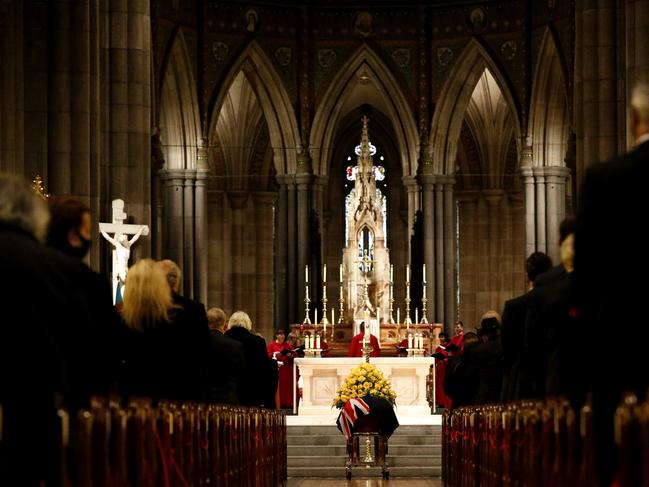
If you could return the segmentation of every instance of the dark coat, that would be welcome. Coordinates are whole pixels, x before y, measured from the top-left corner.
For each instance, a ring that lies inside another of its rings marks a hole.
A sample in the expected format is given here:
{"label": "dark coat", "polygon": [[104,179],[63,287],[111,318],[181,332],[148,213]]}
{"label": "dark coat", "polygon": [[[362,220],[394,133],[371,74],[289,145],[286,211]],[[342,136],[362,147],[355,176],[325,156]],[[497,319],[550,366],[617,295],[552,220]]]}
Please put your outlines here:
{"label": "dark coat", "polygon": [[479,377],[476,371],[468,366],[466,358],[464,354],[450,357],[447,362],[444,380],[444,392],[452,399],[452,408],[460,407],[470,405],[478,389],[479,381]]}
{"label": "dark coat", "polygon": [[520,366],[521,356],[523,345],[523,335],[529,299],[529,293],[510,300],[505,303],[502,318],[501,340],[502,342],[504,374],[503,379],[503,386],[501,396],[501,401],[504,402],[518,399],[515,384],[517,383]]}
{"label": "dark coat", "polygon": [[39,243],[27,233],[10,225],[0,224],[0,264],[3,274],[0,284],[0,301],[2,308],[0,328],[0,400],[3,410],[3,440],[0,446],[0,485],[15,485],[15,478],[21,478],[21,485],[35,485],[38,479],[47,478],[52,466],[46,462],[53,458],[52,449],[55,403],[69,408],[73,411],[87,403],[88,395],[97,388],[98,367],[96,350],[98,346],[96,329],[88,306],[76,283],[81,281],[85,270],[81,263]]}
{"label": "dark coat", "polygon": [[552,282],[566,274],[566,270],[563,264],[558,265],[553,267],[547,271],[537,276],[534,282],[534,287],[537,288],[543,286]]}
{"label": "dark coat", "polygon": [[275,407],[275,395],[278,383],[278,373],[276,363],[268,357],[265,340],[242,327],[237,326],[226,331],[225,336],[239,342],[242,346],[245,363],[242,376],[243,383],[239,390],[239,398],[242,405],[265,407],[271,409]]}
{"label": "dark coat", "polygon": [[499,336],[490,339],[489,341],[479,344],[464,351],[465,359],[470,369],[470,374],[475,374],[478,378],[478,388],[472,399],[472,404],[484,404],[495,403],[499,402],[502,387],[503,367],[503,357],[501,340]]}
{"label": "dark coat", "polygon": [[[649,268],[647,253],[645,222],[649,213],[649,200],[647,196],[647,182],[649,178],[649,143],[645,142],[635,150],[609,163],[592,165],[587,171],[582,188],[575,237],[575,265],[574,278],[584,334],[578,352],[583,354],[580,361],[583,365],[580,371],[584,383],[593,390],[594,410],[600,411],[595,424],[598,466],[611,468],[599,471],[603,484],[609,481],[615,465],[616,454],[613,449],[613,413],[623,390],[633,390],[643,395],[648,385],[646,345],[649,341],[649,328],[646,317],[647,288],[646,284]],[[601,340],[610,338],[612,334],[616,337],[622,334],[628,336],[613,360],[604,360],[601,355]]]}
{"label": "dark coat", "polygon": [[126,369],[122,385],[124,394],[150,397],[155,400],[164,399],[186,401],[204,401],[209,399],[208,370],[209,356],[211,349],[211,339],[209,328],[196,320],[191,311],[178,307],[170,315],[170,322],[163,322],[146,328],[142,331],[130,330],[127,340]]}
{"label": "dark coat", "polygon": [[225,336],[219,331],[215,330],[211,330],[211,343],[212,349],[210,353],[209,371],[210,401],[218,403],[235,404],[239,404],[239,397],[238,393],[239,383],[243,383],[243,372],[245,365],[242,345],[237,341]]}

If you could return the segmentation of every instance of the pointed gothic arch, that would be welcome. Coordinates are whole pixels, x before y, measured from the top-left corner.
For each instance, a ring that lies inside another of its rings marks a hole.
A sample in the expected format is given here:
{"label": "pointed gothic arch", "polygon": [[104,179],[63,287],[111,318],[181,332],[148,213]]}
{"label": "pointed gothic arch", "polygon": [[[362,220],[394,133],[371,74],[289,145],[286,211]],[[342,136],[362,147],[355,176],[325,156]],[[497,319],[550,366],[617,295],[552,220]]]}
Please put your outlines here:
{"label": "pointed gothic arch", "polygon": [[196,169],[197,147],[198,141],[201,135],[201,129],[194,71],[188,52],[182,29],[178,29],[173,41],[163,74],[163,79],[160,98],[160,135],[165,157],[165,169]]}
{"label": "pointed gothic arch", "polygon": [[489,71],[496,81],[501,92],[507,104],[511,111],[517,143],[520,138],[521,126],[518,105],[515,101],[508,81],[491,56],[483,46],[475,39],[471,39],[447,78],[441,90],[431,124],[430,138],[430,152],[432,157],[435,174],[454,174],[459,138],[466,112],[474,90],[485,69]]}
{"label": "pointed gothic arch", "polygon": [[[309,147],[313,163],[314,173],[324,175],[328,173],[334,140],[341,120],[344,116],[343,110],[350,95],[360,84],[371,83],[383,102],[385,111],[393,126],[404,175],[416,175],[419,144],[419,135],[412,110],[401,87],[387,66],[367,44],[362,44],[343,66],[327,88],[317,109],[311,131]],[[357,105],[363,104],[368,101],[359,99]]]}
{"label": "pointed gothic arch", "polygon": [[232,66],[217,92],[212,104],[209,134],[214,132],[223,104],[231,86],[239,73],[243,72],[253,89],[262,109],[264,117],[268,126],[270,143],[273,150],[273,157],[276,170],[278,174],[290,174],[296,172],[297,164],[297,154],[301,147],[300,135],[294,110],[287,92],[278,73],[273,66],[271,61],[257,42],[253,40],[244,50]]}
{"label": "pointed gothic arch", "polygon": [[548,27],[543,38],[533,80],[528,134],[532,136],[534,166],[565,166],[565,159],[570,125],[565,73],[559,54],[556,40],[552,31]]}

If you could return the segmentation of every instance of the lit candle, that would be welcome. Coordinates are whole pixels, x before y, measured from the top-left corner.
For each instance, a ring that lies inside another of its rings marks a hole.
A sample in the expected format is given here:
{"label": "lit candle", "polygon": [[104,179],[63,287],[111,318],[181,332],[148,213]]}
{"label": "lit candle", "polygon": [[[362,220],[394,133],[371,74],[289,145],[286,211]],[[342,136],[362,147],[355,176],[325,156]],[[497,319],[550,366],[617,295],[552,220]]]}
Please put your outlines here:
{"label": "lit candle", "polygon": [[380,328],[381,321],[380,320],[380,308],[377,307],[377,321]]}
{"label": "lit candle", "polygon": [[305,275],[306,283],[310,282],[309,281],[309,268],[307,264],[305,267]]}
{"label": "lit candle", "polygon": [[393,280],[393,266],[391,263],[390,270],[390,281],[392,284]]}
{"label": "lit candle", "polygon": [[335,310],[333,307],[331,310],[331,322],[333,328],[335,321]]}
{"label": "lit candle", "polygon": [[415,323],[418,323],[418,308],[415,308]]}
{"label": "lit candle", "polygon": [[316,307],[314,310],[314,324],[315,326],[318,322],[318,311]]}
{"label": "lit candle", "polygon": [[413,347],[413,338],[412,334],[408,334],[408,349],[412,349]]}
{"label": "lit candle", "polygon": [[315,349],[320,349],[321,342],[320,339],[320,335],[316,335],[315,342]]}
{"label": "lit candle", "polygon": [[327,267],[326,262],[323,267],[323,282],[326,283],[327,279]]}
{"label": "lit candle", "polygon": [[340,264],[339,269],[339,280],[342,285],[343,282],[343,264]]}
{"label": "lit candle", "polygon": [[425,287],[427,281],[426,280],[426,264],[423,264],[423,283]]}
{"label": "lit candle", "polygon": [[397,308],[397,324],[400,324],[400,308]]}
{"label": "lit candle", "polygon": [[[406,269],[406,281],[409,282],[410,282],[410,268],[409,264],[407,264]],[[307,281],[308,283],[308,278]]]}

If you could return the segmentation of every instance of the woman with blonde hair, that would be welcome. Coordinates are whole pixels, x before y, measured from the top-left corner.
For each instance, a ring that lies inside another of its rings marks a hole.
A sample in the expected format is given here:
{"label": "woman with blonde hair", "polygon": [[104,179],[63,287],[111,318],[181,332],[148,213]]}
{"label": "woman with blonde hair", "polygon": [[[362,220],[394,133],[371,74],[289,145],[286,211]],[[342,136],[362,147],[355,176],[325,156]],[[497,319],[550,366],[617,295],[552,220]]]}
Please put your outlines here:
{"label": "woman with blonde hair", "polygon": [[207,398],[207,362],[210,344],[209,328],[190,319],[186,311],[181,307],[173,304],[172,292],[164,273],[152,259],[142,259],[129,269],[126,279],[122,315],[122,319],[130,331],[127,341],[125,372],[123,383],[127,395],[147,396],[156,399],[188,400],[201,401]]}

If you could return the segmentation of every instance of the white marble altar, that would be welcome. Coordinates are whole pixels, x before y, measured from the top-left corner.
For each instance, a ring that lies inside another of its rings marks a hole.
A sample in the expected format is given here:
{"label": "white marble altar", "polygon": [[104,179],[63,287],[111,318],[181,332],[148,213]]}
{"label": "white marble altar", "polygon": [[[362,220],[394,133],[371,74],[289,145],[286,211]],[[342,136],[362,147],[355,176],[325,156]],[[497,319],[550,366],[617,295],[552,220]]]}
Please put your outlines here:
{"label": "white marble altar", "polygon": [[[294,366],[298,367],[303,381],[303,396],[299,406],[298,416],[324,420],[324,421],[335,420],[339,410],[331,406],[337,391],[351,370],[362,362],[362,358],[299,358],[294,361]],[[425,419],[432,415],[426,399],[426,378],[435,359],[431,357],[377,357],[370,359],[370,363],[375,364],[391,382],[393,389],[397,393],[395,413],[402,424],[418,424],[417,418]]]}

